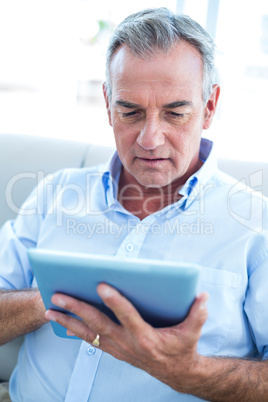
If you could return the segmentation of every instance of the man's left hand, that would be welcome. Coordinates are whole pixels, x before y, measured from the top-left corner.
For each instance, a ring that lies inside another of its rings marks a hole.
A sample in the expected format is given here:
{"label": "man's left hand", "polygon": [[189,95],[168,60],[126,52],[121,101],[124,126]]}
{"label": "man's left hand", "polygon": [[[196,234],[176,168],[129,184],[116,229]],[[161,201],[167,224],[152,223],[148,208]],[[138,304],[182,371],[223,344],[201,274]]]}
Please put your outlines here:
{"label": "man's left hand", "polygon": [[186,319],[178,325],[164,328],[154,328],[142,319],[139,313],[129,301],[111,286],[101,283],[97,289],[99,295],[107,307],[113,311],[121,324],[117,324],[93,306],[69,296],[61,294],[55,294],[52,298],[52,302],[56,305],[67,310],[81,318],[80,320],[66,314],[50,310],[46,311],[46,318],[57,322],[67,328],[67,334],[76,336],[91,344],[98,334],[100,334],[100,349],[110,354],[116,358],[127,362],[145,371],[175,389],[187,393],[187,379],[194,373],[200,357],[197,351],[197,343],[201,335],[201,329],[207,318],[206,302],[208,297],[207,293],[203,293],[196,298]]}

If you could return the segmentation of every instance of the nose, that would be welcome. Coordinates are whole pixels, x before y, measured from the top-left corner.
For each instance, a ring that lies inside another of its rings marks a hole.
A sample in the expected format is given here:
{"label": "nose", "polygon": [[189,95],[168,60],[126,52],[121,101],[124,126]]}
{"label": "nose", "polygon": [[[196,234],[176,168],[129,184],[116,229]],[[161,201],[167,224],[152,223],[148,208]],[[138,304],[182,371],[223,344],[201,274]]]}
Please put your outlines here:
{"label": "nose", "polygon": [[141,129],[137,138],[137,142],[143,149],[148,150],[152,150],[164,144],[165,140],[165,137],[163,129],[161,122],[159,122],[157,118],[150,118],[150,119],[145,120],[144,125]]}

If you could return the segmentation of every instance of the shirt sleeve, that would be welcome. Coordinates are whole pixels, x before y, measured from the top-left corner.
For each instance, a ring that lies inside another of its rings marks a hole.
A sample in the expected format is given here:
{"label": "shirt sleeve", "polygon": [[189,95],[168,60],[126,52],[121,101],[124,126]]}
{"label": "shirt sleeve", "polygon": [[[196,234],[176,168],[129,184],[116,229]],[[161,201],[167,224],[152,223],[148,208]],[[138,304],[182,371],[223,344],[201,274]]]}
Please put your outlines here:
{"label": "shirt sleeve", "polygon": [[[0,231],[0,288],[5,289],[22,289],[32,287],[33,279],[33,274],[28,260],[27,251],[29,247],[36,247],[41,226],[49,208],[50,208],[53,201],[53,193],[52,189],[56,187],[58,179],[60,175],[58,171],[56,175],[51,175],[40,182],[23,204],[15,221],[9,221],[4,224]],[[53,180],[50,178],[53,176]]]}
{"label": "shirt sleeve", "polygon": [[244,308],[248,318],[254,340],[258,350],[263,359],[268,359],[268,285],[268,248],[265,249],[259,258],[258,263],[258,268],[253,272],[249,278],[249,284]]}

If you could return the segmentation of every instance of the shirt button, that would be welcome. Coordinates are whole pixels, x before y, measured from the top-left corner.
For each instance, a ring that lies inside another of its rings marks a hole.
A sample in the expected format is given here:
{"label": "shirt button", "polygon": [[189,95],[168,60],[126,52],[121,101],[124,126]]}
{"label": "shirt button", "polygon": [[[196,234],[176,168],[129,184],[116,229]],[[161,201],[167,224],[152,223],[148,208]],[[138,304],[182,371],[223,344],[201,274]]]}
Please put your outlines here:
{"label": "shirt button", "polygon": [[90,346],[88,347],[87,347],[86,351],[88,355],[94,355],[96,351],[96,349],[94,347]]}
{"label": "shirt button", "polygon": [[126,245],[126,250],[129,252],[133,251],[134,247],[133,244],[129,243]]}

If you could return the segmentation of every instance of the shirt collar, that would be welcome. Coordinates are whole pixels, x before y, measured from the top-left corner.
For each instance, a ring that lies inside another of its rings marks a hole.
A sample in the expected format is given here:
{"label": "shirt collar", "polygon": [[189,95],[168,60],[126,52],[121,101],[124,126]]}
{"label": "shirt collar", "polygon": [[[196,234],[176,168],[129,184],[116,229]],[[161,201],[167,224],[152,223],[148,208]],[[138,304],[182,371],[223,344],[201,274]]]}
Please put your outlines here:
{"label": "shirt collar", "polygon": [[116,202],[117,202],[117,197],[119,181],[122,165],[121,161],[119,158],[117,151],[115,151],[113,155],[110,158],[105,168],[102,179],[104,187],[107,205],[110,207]]}
{"label": "shirt collar", "polygon": [[[206,185],[206,184],[215,172],[217,168],[217,164],[215,148],[213,142],[202,137],[200,147],[199,158],[204,162],[201,168],[191,176],[188,179],[179,192],[183,197],[184,201],[184,208],[188,207],[194,200],[199,193],[201,188]],[[105,168],[102,178],[105,192],[107,205],[112,206],[117,200],[118,187],[122,164],[119,158],[117,151],[116,151],[109,160]]]}
{"label": "shirt collar", "polygon": [[215,172],[217,168],[217,162],[215,148],[213,142],[207,139],[202,138],[200,147],[199,158],[202,160],[203,164],[200,169],[191,176],[188,179],[179,192],[183,197],[184,201],[184,209],[188,208],[199,194],[201,190],[203,190],[208,182]]}

